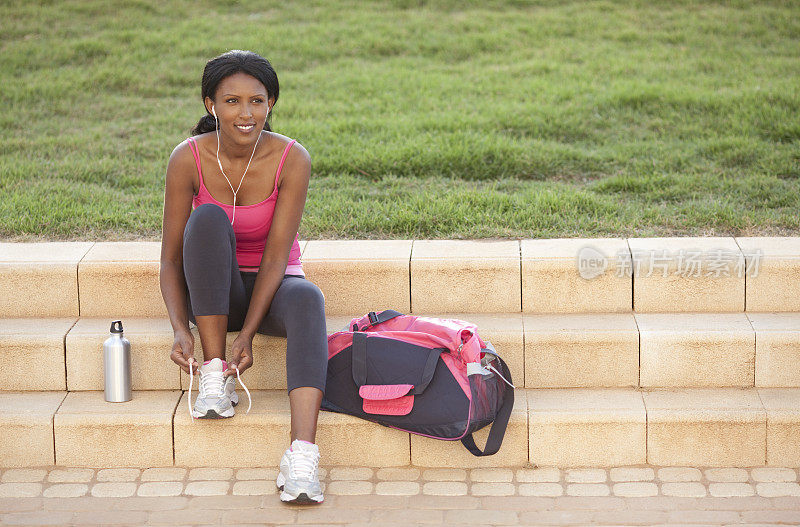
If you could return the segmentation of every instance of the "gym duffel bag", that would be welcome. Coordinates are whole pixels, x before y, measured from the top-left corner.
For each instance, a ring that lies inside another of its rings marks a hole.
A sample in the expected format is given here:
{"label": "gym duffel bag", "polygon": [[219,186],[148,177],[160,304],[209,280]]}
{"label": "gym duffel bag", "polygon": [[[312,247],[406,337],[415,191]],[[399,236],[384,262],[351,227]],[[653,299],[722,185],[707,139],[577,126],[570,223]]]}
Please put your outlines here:
{"label": "gym duffel bag", "polygon": [[[513,405],[514,393],[510,370],[491,345],[479,338],[475,324],[459,320],[405,315],[391,309],[372,313],[352,319],[347,330],[334,333],[328,336],[329,357],[326,389],[320,409],[349,414],[406,432],[444,440],[460,440],[474,456],[488,456],[496,453],[501,446]],[[472,434],[493,422],[484,451],[476,446]]]}

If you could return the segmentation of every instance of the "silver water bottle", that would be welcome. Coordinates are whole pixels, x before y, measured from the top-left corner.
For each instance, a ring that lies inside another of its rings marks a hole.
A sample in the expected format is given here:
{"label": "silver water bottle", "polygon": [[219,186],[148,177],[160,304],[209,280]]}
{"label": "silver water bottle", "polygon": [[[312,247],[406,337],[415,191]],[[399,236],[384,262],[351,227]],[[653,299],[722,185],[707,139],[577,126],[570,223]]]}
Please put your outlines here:
{"label": "silver water bottle", "polygon": [[103,344],[104,360],[105,400],[109,402],[125,402],[131,400],[131,375],[130,342],[123,335],[122,321],[117,320],[111,323],[110,336]]}

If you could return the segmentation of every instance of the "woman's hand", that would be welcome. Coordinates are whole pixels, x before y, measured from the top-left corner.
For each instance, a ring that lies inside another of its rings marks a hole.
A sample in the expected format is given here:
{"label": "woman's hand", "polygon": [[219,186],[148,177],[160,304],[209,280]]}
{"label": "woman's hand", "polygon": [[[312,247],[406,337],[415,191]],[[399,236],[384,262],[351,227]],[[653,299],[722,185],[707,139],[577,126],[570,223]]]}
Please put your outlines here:
{"label": "woman's hand", "polygon": [[175,332],[174,341],[171,354],[171,359],[180,366],[183,371],[188,374],[190,363],[194,373],[197,373],[199,366],[194,356],[194,336],[188,329]]}
{"label": "woman's hand", "polygon": [[243,373],[247,369],[253,364],[252,342],[252,338],[242,333],[240,333],[234,341],[231,348],[232,354],[232,360],[228,365],[228,369],[225,373],[225,377],[236,374],[236,367],[238,366],[239,373]]}

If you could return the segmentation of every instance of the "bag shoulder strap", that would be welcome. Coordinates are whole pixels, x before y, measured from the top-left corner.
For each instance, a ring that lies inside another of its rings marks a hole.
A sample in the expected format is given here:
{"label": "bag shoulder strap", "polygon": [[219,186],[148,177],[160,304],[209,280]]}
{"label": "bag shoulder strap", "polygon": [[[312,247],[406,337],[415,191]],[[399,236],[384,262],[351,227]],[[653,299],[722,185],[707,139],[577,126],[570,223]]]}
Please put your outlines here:
{"label": "bag shoulder strap", "polygon": [[[505,392],[502,405],[491,427],[484,450],[482,451],[476,446],[472,432],[461,439],[462,444],[475,456],[488,456],[497,453],[501,447],[513,407],[514,401],[514,389],[507,385]],[[507,379],[509,383],[513,383],[509,369],[505,362],[498,356],[503,374]]]}
{"label": "bag shoulder strap", "polygon": [[377,314],[374,312],[369,312],[366,317],[369,321],[369,323],[359,328],[358,323],[354,323],[351,329],[353,332],[362,331],[369,327],[382,323],[399,316],[403,316],[403,314],[397,311],[387,309]]}

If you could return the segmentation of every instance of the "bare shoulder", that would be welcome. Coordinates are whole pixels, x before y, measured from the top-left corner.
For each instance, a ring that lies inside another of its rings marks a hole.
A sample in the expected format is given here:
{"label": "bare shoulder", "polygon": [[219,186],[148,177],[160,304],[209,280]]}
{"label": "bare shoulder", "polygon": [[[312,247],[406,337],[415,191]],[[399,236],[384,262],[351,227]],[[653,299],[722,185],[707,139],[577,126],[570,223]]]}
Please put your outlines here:
{"label": "bare shoulder", "polygon": [[167,170],[167,178],[179,182],[183,185],[190,185],[194,187],[195,183],[197,168],[188,140],[184,140],[175,147],[170,155]]}
{"label": "bare shoulder", "polygon": [[[302,166],[306,164],[310,165],[311,160],[310,155],[300,142],[295,141],[287,155],[286,163],[298,164],[298,165]],[[292,140],[291,138],[275,132],[268,132],[275,141],[280,143],[282,152]]]}
{"label": "bare shoulder", "polygon": [[182,169],[193,164],[193,155],[190,148],[188,140],[184,140],[175,147],[169,157],[169,167],[172,168]]}
{"label": "bare shoulder", "polygon": [[304,170],[310,169],[311,163],[311,157],[307,150],[299,142],[295,142],[292,146],[287,155],[286,162],[291,164],[295,169]]}
{"label": "bare shoulder", "polygon": [[[287,177],[294,179],[299,177],[307,182],[310,175],[311,163],[311,158],[309,153],[299,142],[295,141],[286,155],[283,167],[279,176],[278,187],[280,188],[283,181]],[[293,140],[280,134],[270,132],[275,140],[280,142],[282,151],[286,150],[286,146]]]}

